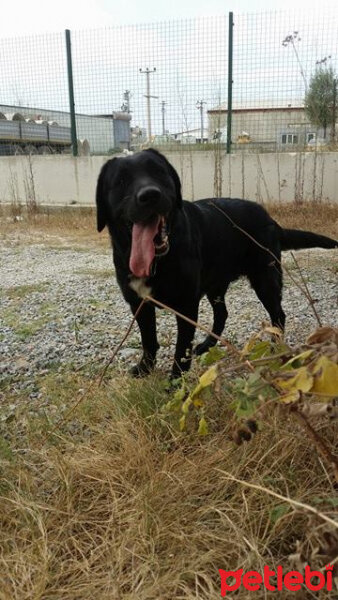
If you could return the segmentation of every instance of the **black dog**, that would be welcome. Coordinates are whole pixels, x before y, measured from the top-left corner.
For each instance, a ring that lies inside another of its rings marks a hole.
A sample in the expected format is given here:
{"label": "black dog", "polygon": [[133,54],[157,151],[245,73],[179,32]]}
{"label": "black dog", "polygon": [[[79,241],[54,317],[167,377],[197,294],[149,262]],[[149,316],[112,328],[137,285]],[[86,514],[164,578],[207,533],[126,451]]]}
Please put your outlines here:
{"label": "black dog", "polygon": [[[328,248],[338,247],[338,242],[327,237],[300,230],[282,229],[259,204],[239,199],[206,199],[193,202],[182,201],[180,178],[166,158],[156,151],[149,149],[130,156],[109,160],[103,167],[99,176],[96,193],[97,211],[97,225],[99,233],[107,224],[111,236],[117,281],[134,315],[141,303],[139,287],[149,287],[153,297],[193,320],[197,321],[200,298],[206,294],[213,309],[214,319],[212,331],[218,335],[222,334],[227,316],[224,297],[230,283],[242,275],[247,276],[258,297],[268,312],[273,325],[284,328],[285,316],[281,306],[282,291],[281,250],[317,247]],[[154,304],[146,302],[137,317],[142,339],[143,355],[139,364],[132,369],[133,375],[145,375],[153,368],[158,347]],[[178,334],[172,376],[176,377],[190,367],[192,343],[196,327],[177,317]],[[195,350],[197,354],[203,353],[217,342],[209,335]]]}

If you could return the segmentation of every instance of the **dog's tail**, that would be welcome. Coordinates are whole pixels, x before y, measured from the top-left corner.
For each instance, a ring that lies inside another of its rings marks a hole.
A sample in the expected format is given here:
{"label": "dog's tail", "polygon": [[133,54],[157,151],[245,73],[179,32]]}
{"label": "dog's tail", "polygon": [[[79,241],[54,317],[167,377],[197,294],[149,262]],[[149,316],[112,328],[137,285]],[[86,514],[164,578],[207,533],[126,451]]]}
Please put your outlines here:
{"label": "dog's tail", "polygon": [[316,234],[312,232],[293,229],[285,229],[281,228],[281,233],[280,237],[281,247],[282,250],[293,250],[311,248],[323,248],[327,249],[338,248],[338,241],[322,235]]}

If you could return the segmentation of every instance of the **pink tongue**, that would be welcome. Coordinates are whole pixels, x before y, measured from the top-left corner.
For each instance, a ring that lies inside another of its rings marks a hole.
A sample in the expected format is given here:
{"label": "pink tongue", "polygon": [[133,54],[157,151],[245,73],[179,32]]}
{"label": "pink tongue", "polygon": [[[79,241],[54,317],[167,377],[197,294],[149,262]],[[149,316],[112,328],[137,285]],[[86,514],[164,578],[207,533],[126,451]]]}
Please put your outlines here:
{"label": "pink tongue", "polygon": [[132,273],[137,277],[149,277],[151,265],[155,255],[155,249],[153,241],[157,233],[160,220],[159,216],[155,221],[148,225],[144,225],[137,223],[134,224],[132,230],[132,243],[129,267]]}

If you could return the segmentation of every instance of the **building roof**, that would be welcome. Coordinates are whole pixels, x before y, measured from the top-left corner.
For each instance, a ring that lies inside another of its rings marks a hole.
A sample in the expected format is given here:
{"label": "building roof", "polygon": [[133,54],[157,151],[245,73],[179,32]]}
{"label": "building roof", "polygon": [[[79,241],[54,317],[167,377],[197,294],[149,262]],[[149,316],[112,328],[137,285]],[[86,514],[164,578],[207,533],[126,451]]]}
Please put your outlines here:
{"label": "building roof", "polygon": [[[244,103],[240,102],[234,103],[232,107],[232,112],[253,112],[276,111],[304,110],[304,103],[298,100],[294,100],[289,102],[280,102],[276,103],[275,101],[248,101]],[[210,115],[214,113],[218,114],[222,112],[228,112],[228,106],[227,102],[225,102],[207,111]]]}
{"label": "building roof", "polygon": [[[201,133],[201,129],[202,128],[198,127],[197,128],[185,130],[173,134],[174,136],[181,135],[190,135],[199,134]],[[203,131],[204,135],[208,134],[208,127],[206,126],[204,126]]]}

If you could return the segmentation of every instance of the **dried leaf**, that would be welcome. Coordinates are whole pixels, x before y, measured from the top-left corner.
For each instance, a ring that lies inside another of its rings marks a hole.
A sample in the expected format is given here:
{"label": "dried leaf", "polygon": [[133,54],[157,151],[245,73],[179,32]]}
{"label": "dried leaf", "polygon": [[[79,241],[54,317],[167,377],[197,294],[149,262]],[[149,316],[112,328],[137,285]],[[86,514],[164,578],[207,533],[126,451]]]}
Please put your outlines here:
{"label": "dried leaf", "polygon": [[279,400],[284,404],[289,404],[297,402],[300,398],[300,392],[298,389],[294,389],[290,391],[283,394],[279,397]]}
{"label": "dried leaf", "polygon": [[[330,360],[325,356],[321,356],[316,363],[313,369],[314,379],[314,385],[311,391],[330,396],[338,396],[338,366]],[[326,401],[325,396],[322,401]]]}
{"label": "dried leaf", "polygon": [[293,391],[298,390],[306,393],[310,391],[313,385],[314,379],[312,375],[305,366],[304,366],[287,373],[280,374],[273,382],[282,389]]}
{"label": "dried leaf", "polygon": [[305,402],[297,409],[307,417],[316,417],[327,416],[331,419],[335,419],[338,418],[338,405],[337,407],[330,403],[324,401],[319,403],[317,402]]}
{"label": "dried leaf", "polygon": [[317,329],[314,333],[309,336],[307,340],[307,344],[311,345],[322,344],[328,341],[333,342],[338,345],[338,329],[331,327],[323,327]]}
{"label": "dried leaf", "polygon": [[267,326],[265,327],[264,328],[264,332],[268,333],[274,336],[281,338],[283,337],[283,333],[281,329],[277,327],[271,326]]}

